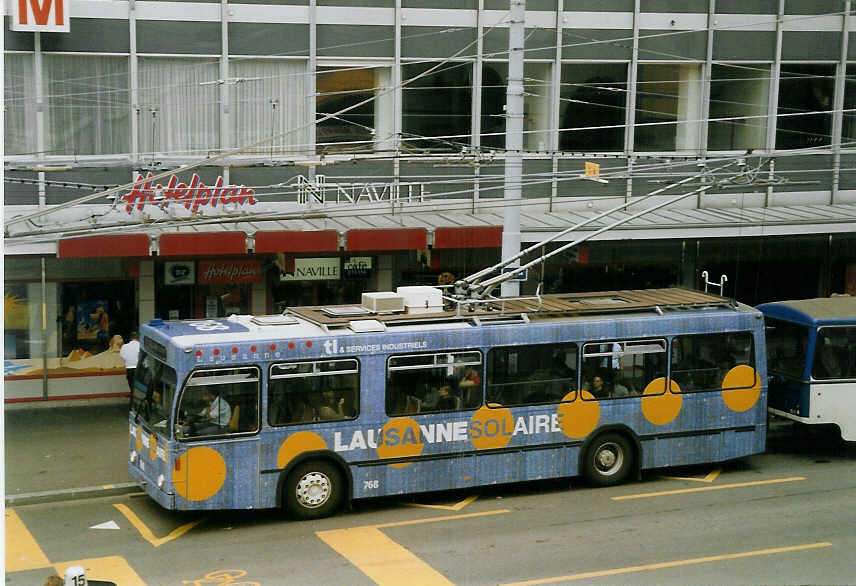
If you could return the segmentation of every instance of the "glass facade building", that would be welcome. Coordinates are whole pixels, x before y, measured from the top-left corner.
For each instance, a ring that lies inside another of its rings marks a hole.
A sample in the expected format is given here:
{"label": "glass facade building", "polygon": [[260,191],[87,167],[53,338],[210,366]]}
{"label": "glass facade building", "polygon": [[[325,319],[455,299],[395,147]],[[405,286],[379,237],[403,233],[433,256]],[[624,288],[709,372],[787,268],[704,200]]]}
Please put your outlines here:
{"label": "glass facade building", "polygon": [[[508,0],[324,0],[185,2],[68,2],[69,32],[21,32],[7,29],[4,39],[6,286],[5,353],[20,362],[6,369],[7,381],[29,385],[11,398],[86,395],[91,385],[68,391],[72,376],[106,363],[98,394],[121,393],[121,365],[112,358],[110,339],[153,317],[203,319],[235,312],[267,313],[300,303],[357,302],[361,292],[449,280],[499,261],[502,223],[509,15]],[[700,273],[728,274],[728,294],[748,303],[856,291],[856,153],[855,16],[838,0],[806,0],[527,0],[526,9],[521,235],[525,246],[618,205],[637,212],[647,195],[707,168],[724,179],[747,167],[759,171],[739,185],[706,191],[550,260],[521,289],[561,291],[679,285],[701,288]],[[85,330],[101,302],[109,316],[106,338]],[[604,183],[582,179],[585,162],[598,162]],[[566,241],[606,224],[602,221],[562,239]],[[91,368],[73,368],[80,357],[93,360]],[[53,390],[55,374],[67,387]]]}

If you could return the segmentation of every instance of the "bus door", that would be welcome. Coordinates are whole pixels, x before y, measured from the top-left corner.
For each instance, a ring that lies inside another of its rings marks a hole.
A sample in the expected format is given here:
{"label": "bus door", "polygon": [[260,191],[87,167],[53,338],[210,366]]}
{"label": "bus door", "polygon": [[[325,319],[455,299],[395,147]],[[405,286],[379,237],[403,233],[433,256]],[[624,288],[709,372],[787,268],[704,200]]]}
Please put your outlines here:
{"label": "bus door", "polygon": [[474,456],[462,457],[464,452],[471,452],[472,448],[465,431],[475,413],[483,404],[483,366],[482,353],[477,350],[455,350],[420,354],[406,354],[389,356],[387,363],[385,401],[385,412],[388,420],[385,426],[383,443],[377,450],[381,459],[390,459],[400,463],[394,464],[400,472],[388,472],[387,480],[389,492],[405,492],[415,490],[438,490],[463,487],[474,483],[476,462]]}
{"label": "bus door", "polygon": [[843,439],[850,441],[856,440],[856,414],[853,407],[856,394],[856,326],[824,326],[818,329],[815,340],[814,353],[811,370],[811,394],[810,415],[812,422],[834,423],[838,425]]}
{"label": "bus door", "polygon": [[792,416],[798,418],[808,418],[810,393],[809,384],[810,368],[807,368],[810,329],[807,325],[788,322],[766,316],[767,371],[770,376],[768,395],[768,407],[779,414]]}
{"label": "bus door", "polygon": [[259,438],[260,370],[255,366],[231,367],[195,370],[190,376],[178,400],[175,427],[176,449],[174,455],[172,477],[178,508],[245,508],[259,506]]}

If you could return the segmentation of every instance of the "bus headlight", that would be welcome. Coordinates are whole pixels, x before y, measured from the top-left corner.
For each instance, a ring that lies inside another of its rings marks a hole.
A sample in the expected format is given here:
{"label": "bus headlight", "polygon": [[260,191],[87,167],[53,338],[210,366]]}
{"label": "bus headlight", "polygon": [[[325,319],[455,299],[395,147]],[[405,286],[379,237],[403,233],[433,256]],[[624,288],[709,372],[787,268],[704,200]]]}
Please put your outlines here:
{"label": "bus headlight", "polygon": [[157,484],[158,488],[162,488],[165,481],[165,478],[163,474],[160,474],[157,478]]}
{"label": "bus headlight", "polygon": [[136,451],[137,450],[132,450],[129,458],[130,462],[133,463],[137,460],[138,455]]}

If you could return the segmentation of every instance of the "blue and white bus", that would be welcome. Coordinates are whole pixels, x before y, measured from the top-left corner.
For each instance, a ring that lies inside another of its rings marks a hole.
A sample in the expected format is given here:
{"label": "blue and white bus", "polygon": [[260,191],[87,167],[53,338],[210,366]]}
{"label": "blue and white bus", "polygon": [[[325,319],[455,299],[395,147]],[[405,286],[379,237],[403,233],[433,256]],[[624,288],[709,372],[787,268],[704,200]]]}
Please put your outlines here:
{"label": "blue and white bus", "polygon": [[836,425],[845,441],[856,441],[856,297],[834,296],[835,297],[765,303],[757,307],[765,314],[767,333],[768,367],[771,376],[769,394],[769,411],[776,415],[809,425]]}
{"label": "blue and white bus", "polygon": [[364,294],[361,305],[290,308],[281,315],[186,321],[153,320],[141,327],[142,351],[130,419],[129,474],[164,508],[186,510],[284,508],[297,518],[325,517],[350,500],[580,475],[597,487],[639,477],[641,470],[731,460],[764,451],[766,430],[766,376],[763,320],[760,311],[713,294],[677,289],[545,295],[536,298],[489,300],[449,309],[435,287],[407,287],[394,292]]}

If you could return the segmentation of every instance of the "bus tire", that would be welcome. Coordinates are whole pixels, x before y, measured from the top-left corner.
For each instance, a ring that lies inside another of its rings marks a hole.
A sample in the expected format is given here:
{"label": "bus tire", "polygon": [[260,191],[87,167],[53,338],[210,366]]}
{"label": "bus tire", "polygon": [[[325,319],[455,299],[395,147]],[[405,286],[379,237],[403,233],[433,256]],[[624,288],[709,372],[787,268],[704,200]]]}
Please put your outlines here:
{"label": "bus tire", "polygon": [[332,515],[340,506],[344,492],[343,475],[336,465],[326,460],[310,460],[299,463],[289,474],[285,482],[283,501],[284,507],[293,518],[301,520],[317,519]]}
{"label": "bus tire", "polygon": [[631,444],[625,436],[617,433],[604,433],[593,440],[587,449],[583,465],[583,472],[586,480],[590,485],[598,487],[611,486],[623,483],[629,476],[633,468],[635,457]]}

